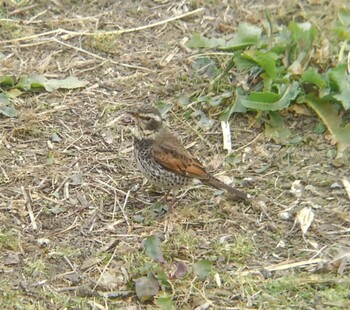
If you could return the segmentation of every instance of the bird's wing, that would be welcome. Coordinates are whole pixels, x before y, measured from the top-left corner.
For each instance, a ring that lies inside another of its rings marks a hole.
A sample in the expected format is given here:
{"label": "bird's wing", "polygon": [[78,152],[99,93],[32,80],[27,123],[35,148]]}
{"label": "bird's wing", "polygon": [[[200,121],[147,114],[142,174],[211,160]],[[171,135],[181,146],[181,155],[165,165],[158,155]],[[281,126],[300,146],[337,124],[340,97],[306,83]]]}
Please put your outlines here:
{"label": "bird's wing", "polygon": [[205,170],[202,164],[195,158],[182,146],[180,141],[171,135],[163,136],[162,142],[153,144],[152,150],[152,154],[157,162],[164,167],[169,170],[178,174],[190,177],[204,180],[209,179],[209,175]]}

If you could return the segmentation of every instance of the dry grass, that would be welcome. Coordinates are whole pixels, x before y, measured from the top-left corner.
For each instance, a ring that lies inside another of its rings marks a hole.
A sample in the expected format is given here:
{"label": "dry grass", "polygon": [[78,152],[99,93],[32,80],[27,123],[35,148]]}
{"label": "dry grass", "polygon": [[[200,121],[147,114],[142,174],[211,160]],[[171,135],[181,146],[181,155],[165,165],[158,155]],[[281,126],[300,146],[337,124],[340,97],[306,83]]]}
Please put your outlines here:
{"label": "dry grass", "polygon": [[[220,1],[143,1],[135,2],[91,1],[22,1],[22,7],[8,1],[0,11],[1,45],[5,58],[1,60],[0,73],[19,77],[25,74],[43,74],[49,78],[61,78],[71,75],[89,81],[89,86],[81,90],[26,94],[14,101],[20,115],[15,119],[0,119],[0,303],[2,309],[141,309],[147,307],[137,302],[132,281],[150,271],[170,274],[176,261],[184,261],[188,266],[204,258],[213,262],[217,276],[203,282],[194,279],[192,273],[182,279],[175,279],[165,293],[172,295],[178,309],[240,309],[247,308],[270,309],[313,308],[336,309],[349,307],[349,198],[341,184],[341,179],[349,176],[349,168],[335,168],[330,163],[335,152],[325,137],[313,133],[314,119],[308,117],[288,120],[291,127],[303,136],[304,143],[294,146],[275,145],[260,135],[261,129],[252,127],[249,116],[234,116],[231,125],[235,151],[228,161],[222,149],[220,128],[217,124],[209,132],[197,127],[197,120],[188,116],[195,106],[182,107],[177,100],[179,96],[203,92],[207,83],[192,74],[193,51],[187,49],[183,43],[195,32],[222,36],[222,29],[234,29],[241,20],[259,23],[263,17],[264,2],[238,1],[226,6]],[[243,187],[253,197],[251,205],[233,203],[209,188],[202,187],[189,190],[171,213],[160,219],[154,216],[154,204],[162,195],[150,190],[134,167],[130,129],[118,121],[124,109],[142,102],[156,102],[162,100],[174,106],[168,117],[169,125],[210,169],[236,179],[237,186]],[[272,4],[265,1],[277,19],[308,16],[322,19],[325,3],[298,5],[298,0]],[[163,241],[163,250],[167,264],[161,268],[142,251],[141,242],[151,234],[158,234]],[[294,222],[299,210],[311,205],[316,215],[306,235],[302,235],[299,224]],[[304,187],[302,196],[298,198],[289,192],[294,180],[301,180]],[[216,110],[205,107],[208,113],[215,115]],[[336,2],[328,6],[335,11]]]}

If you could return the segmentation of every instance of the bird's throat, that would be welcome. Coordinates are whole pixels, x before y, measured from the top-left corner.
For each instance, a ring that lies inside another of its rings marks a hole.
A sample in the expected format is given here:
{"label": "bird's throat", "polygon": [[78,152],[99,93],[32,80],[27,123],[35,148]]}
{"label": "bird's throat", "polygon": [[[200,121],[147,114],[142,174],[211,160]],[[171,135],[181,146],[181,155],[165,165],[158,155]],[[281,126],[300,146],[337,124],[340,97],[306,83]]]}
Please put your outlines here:
{"label": "bird's throat", "polygon": [[154,130],[150,130],[141,128],[137,128],[134,133],[135,138],[138,140],[145,139],[154,140],[156,138],[156,134],[157,134]]}

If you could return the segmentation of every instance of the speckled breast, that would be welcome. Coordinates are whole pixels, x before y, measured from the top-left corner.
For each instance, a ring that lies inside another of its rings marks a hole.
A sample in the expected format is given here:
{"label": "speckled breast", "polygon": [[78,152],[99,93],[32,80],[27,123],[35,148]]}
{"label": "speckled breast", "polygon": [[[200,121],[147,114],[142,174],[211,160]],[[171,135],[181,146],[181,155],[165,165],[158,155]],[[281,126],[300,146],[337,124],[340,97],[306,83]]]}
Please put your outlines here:
{"label": "speckled breast", "polygon": [[134,142],[134,153],[136,162],[138,168],[147,179],[153,184],[159,187],[167,189],[176,187],[180,187],[185,186],[189,184],[191,180],[187,177],[182,176],[170,171],[166,168],[159,164],[152,156],[151,152],[152,140],[143,139],[139,140],[135,139]]}

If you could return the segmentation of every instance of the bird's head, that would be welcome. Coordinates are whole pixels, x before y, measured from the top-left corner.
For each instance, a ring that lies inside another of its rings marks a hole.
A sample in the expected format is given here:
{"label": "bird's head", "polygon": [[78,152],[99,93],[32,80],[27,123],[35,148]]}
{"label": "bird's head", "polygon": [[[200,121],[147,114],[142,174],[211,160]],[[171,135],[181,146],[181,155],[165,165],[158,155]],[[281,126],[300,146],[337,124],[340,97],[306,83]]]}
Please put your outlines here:
{"label": "bird's head", "polygon": [[155,136],[162,128],[163,121],[160,112],[156,108],[150,105],[143,105],[135,109],[129,110],[128,113],[132,116],[135,121],[136,126],[136,130],[135,134],[137,138],[154,138]]}

